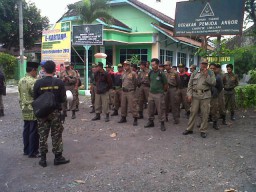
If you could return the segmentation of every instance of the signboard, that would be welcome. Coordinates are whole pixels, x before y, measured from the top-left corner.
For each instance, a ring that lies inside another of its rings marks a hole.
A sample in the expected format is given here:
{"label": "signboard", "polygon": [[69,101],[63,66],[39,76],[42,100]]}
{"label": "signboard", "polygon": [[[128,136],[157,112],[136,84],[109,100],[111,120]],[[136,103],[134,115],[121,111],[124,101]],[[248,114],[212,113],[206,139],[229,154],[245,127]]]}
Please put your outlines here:
{"label": "signboard", "polygon": [[73,26],[73,33],[72,37],[73,41],[73,45],[103,45],[103,29],[102,24],[85,24],[87,25]]}
{"label": "signboard", "polygon": [[227,64],[233,64],[234,66],[234,56],[226,56],[214,57],[208,56],[210,57],[207,57],[209,63],[211,63],[220,64],[221,66],[222,71],[226,73],[227,72],[226,67]]}
{"label": "signboard", "polygon": [[176,7],[175,25],[174,34],[175,36],[208,35],[234,35],[241,34],[242,30],[244,10],[244,0],[201,0],[195,1],[177,2]]}
{"label": "signboard", "polygon": [[71,23],[69,22],[63,22],[59,23],[56,23],[53,29],[51,30],[44,30],[42,33],[42,41],[41,60],[44,61],[49,60],[53,60],[57,65],[64,62],[66,60],[70,61],[71,49]]}

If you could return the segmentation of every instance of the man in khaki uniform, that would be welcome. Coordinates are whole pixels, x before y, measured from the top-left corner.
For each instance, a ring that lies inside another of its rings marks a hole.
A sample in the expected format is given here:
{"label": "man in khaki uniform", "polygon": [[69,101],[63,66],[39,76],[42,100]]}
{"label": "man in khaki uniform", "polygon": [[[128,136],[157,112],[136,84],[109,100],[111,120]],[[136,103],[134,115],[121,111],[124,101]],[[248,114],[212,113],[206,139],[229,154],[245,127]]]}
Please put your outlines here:
{"label": "man in khaki uniform", "polygon": [[103,64],[102,62],[98,62],[97,69],[98,67],[97,71],[94,76],[96,85],[95,104],[95,108],[96,116],[91,120],[93,121],[100,120],[100,115],[102,112],[106,115],[105,120],[105,122],[109,122],[109,90],[112,89],[112,79],[110,74],[103,69]]}
{"label": "man in khaki uniform", "polygon": [[[170,103],[172,111],[174,122],[174,124],[178,124],[179,122],[180,114],[180,104],[178,96],[179,92],[179,88],[180,78],[178,72],[171,68],[171,63],[170,61],[166,61],[164,65],[166,70],[166,75],[168,83],[169,88],[167,92],[167,102]],[[166,119],[168,119],[169,106],[167,104],[166,107]]]}
{"label": "man in khaki uniform", "polygon": [[131,68],[131,64],[129,61],[125,61],[124,63],[124,67],[125,71],[122,76],[122,90],[121,109],[121,117],[120,121],[117,122],[119,123],[123,123],[127,122],[126,118],[128,109],[128,106],[132,112],[134,120],[133,125],[136,126],[138,125],[137,121],[138,117],[138,101],[136,97],[135,98],[135,93],[137,85],[137,75]]}
{"label": "man in khaki uniform", "polygon": [[114,93],[114,110],[112,114],[110,115],[112,116],[116,116],[118,115],[118,111],[121,105],[122,91],[122,80],[123,70],[123,66],[122,64],[118,64],[118,72],[114,73],[113,91]]}
{"label": "man in khaki uniform", "polygon": [[155,108],[157,109],[158,115],[159,120],[161,124],[161,131],[165,131],[166,130],[164,122],[165,120],[165,110],[164,105],[165,107],[164,92],[168,90],[167,89],[168,86],[166,77],[164,73],[165,72],[160,71],[159,68],[159,61],[156,57],[151,60],[152,68],[153,70],[149,72],[150,89],[149,93],[148,102],[148,113],[149,119],[148,123],[143,127],[147,128],[154,127],[154,120]]}
{"label": "man in khaki uniform", "polygon": [[200,109],[202,116],[202,121],[200,127],[201,136],[202,138],[206,138],[207,134],[206,133],[208,126],[208,118],[210,110],[211,92],[211,87],[216,85],[216,81],[215,76],[213,72],[209,69],[207,69],[208,65],[208,60],[206,59],[202,59],[201,62],[200,66],[200,70],[197,70],[192,73],[190,79],[188,86],[187,94],[189,102],[193,102],[191,104],[191,111],[187,129],[183,132],[183,135],[193,134],[193,129],[195,124],[195,120],[199,110]]}
{"label": "man in khaki uniform", "polygon": [[146,62],[144,61],[143,60],[140,64],[140,71],[138,75],[138,86],[140,87],[139,92],[139,119],[142,119],[143,117],[143,112],[144,104],[147,103],[147,99],[148,99],[150,83],[149,82],[148,74],[150,70],[147,68],[146,67]]}
{"label": "man in khaki uniform", "polygon": [[[64,62],[65,70],[60,73],[60,79],[64,82],[65,86],[65,89],[71,91],[73,95],[73,99],[70,103],[70,109],[72,112],[72,119],[75,119],[76,117],[75,113],[76,107],[76,96],[75,89],[77,82],[76,72],[70,68],[70,64],[72,64],[68,61],[66,61]],[[67,101],[65,101],[62,107],[63,111],[64,114],[67,115]]]}
{"label": "man in khaki uniform", "polygon": [[95,74],[97,71],[97,65],[93,63],[92,66],[91,73],[92,71],[90,81],[90,92],[91,96],[92,110],[91,109],[90,113],[94,113],[95,111],[95,96],[96,88],[95,77],[94,79]]}

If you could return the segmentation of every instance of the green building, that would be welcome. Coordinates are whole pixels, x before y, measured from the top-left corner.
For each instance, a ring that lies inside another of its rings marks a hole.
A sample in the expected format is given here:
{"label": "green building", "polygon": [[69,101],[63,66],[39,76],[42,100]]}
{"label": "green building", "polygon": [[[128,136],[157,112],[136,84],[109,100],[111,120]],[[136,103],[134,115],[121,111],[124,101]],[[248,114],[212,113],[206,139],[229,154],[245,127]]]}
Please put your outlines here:
{"label": "green building", "polygon": [[[103,34],[103,38],[104,42],[103,46],[92,46],[89,51],[89,66],[94,60],[93,55],[98,52],[102,52],[107,54],[107,63],[111,64],[115,66],[119,63],[121,63],[135,55],[141,60],[148,61],[152,58],[159,58],[162,63],[167,60],[172,62],[174,66],[182,63],[188,66],[192,64],[198,64],[199,58],[194,55],[197,50],[201,45],[200,40],[196,40],[188,37],[173,37],[174,23],[174,19],[173,19],[137,0],[112,0],[110,3],[110,13],[113,19],[109,25],[102,18],[98,18],[94,23],[99,23],[104,25]],[[83,63],[80,58],[84,58],[85,54],[85,49],[81,46],[74,46],[76,51],[72,51],[71,61],[78,64]],[[73,11],[68,11],[60,18],[58,22],[71,21],[72,25],[77,25],[76,21],[78,16]]]}

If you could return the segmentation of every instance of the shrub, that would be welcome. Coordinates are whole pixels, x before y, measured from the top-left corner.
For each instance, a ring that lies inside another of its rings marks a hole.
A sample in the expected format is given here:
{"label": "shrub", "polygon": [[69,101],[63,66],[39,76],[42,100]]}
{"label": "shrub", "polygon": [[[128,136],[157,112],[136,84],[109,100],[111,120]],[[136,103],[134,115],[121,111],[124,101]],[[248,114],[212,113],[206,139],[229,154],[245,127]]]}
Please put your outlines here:
{"label": "shrub", "polygon": [[0,68],[2,68],[5,75],[6,79],[13,79],[15,75],[15,67],[17,63],[17,59],[13,56],[9,54],[0,52]]}
{"label": "shrub", "polygon": [[251,108],[256,106],[256,84],[251,84],[247,85],[241,86],[236,87],[236,101],[237,107],[247,109],[247,108]]}

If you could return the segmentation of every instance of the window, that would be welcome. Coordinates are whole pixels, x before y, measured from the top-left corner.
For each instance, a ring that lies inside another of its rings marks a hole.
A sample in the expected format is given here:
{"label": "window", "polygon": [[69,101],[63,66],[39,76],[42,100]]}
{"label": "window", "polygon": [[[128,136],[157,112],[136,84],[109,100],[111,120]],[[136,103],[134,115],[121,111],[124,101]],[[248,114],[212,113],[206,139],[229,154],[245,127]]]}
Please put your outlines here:
{"label": "window", "polygon": [[139,60],[143,61],[147,61],[148,59],[148,50],[146,49],[120,49],[120,61],[122,64],[125,60],[130,59],[135,55],[137,55]]}
{"label": "window", "polygon": [[184,53],[178,52],[177,63],[177,65],[181,63],[185,65],[186,65],[186,54]]}
{"label": "window", "polygon": [[173,51],[166,50],[160,49],[160,63],[164,63],[165,61],[169,61],[173,62]]}
{"label": "window", "polygon": [[194,55],[190,55],[189,60],[189,65],[195,64],[194,63]]}

